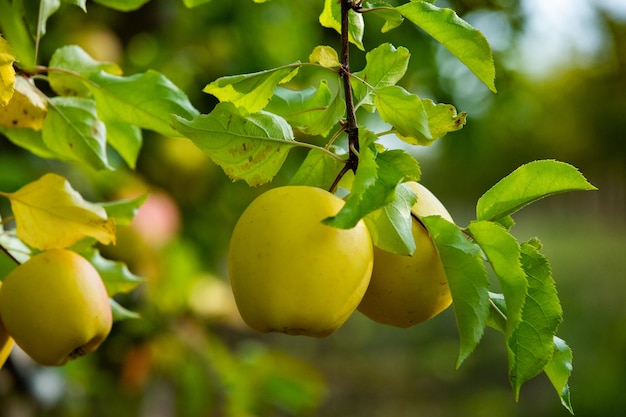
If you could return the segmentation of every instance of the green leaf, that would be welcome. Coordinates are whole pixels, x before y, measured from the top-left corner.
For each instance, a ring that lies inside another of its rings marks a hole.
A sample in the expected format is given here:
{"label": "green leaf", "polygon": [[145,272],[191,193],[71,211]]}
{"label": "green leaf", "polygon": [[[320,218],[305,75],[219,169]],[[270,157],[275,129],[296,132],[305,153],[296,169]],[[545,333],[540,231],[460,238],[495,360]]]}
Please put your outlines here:
{"label": "green leaf", "polygon": [[496,92],[495,83],[495,67],[490,46],[484,35],[458,16],[452,9],[440,8],[424,1],[411,1],[396,8],[404,17],[418,26],[440,43],[474,73],[491,91]]}
{"label": "green leaf", "polygon": [[234,180],[245,180],[249,185],[254,186],[269,182],[278,172],[291,148],[298,145],[294,140],[293,133],[289,124],[283,119],[276,115],[262,111],[249,115],[242,115],[232,103],[219,103],[211,113],[199,116],[190,121],[176,115],[173,119],[176,128],[180,134],[190,139],[201,149]]}
{"label": "green leaf", "polygon": [[106,127],[98,118],[96,112],[96,103],[90,99],[66,97],[54,97],[49,100],[48,113],[44,121],[42,132],[43,141],[52,151],[67,160],[82,162],[96,169],[111,169],[107,159],[106,148]]}
{"label": "green leaf", "polygon": [[22,10],[7,0],[0,0],[0,26],[2,29],[2,35],[10,42],[11,48],[16,56],[16,60],[22,68],[30,69],[34,68],[36,64],[35,59],[35,47],[34,42],[22,14]]}
{"label": "green leaf", "polygon": [[130,225],[140,207],[149,196],[146,194],[135,198],[102,203],[100,205],[105,209],[108,218],[114,219],[116,226],[121,227]]}
{"label": "green leaf", "polygon": [[178,136],[177,132],[170,124],[170,114],[175,114],[183,118],[190,119],[199,114],[182,91],[163,75],[153,70],[127,77],[117,76],[100,71],[89,76],[89,86],[97,103],[98,114],[103,121],[109,123],[124,123],[155,131],[168,136]]}
{"label": "green leaf", "polygon": [[269,112],[274,113],[284,118],[295,128],[306,134],[327,136],[331,129],[336,126],[339,120],[343,117],[345,110],[345,102],[340,95],[333,96],[326,81],[321,81],[317,88],[311,86],[303,90],[294,90],[282,87],[277,87],[271,100],[264,109]]}
{"label": "green leaf", "polygon": [[113,317],[113,321],[116,322],[131,319],[140,319],[141,317],[139,313],[131,311],[127,309],[122,306],[114,299],[110,298],[109,302],[112,312]]}
{"label": "green leaf", "polygon": [[465,125],[467,114],[464,112],[458,113],[455,107],[449,104],[442,104],[444,103],[435,104],[431,99],[422,99],[422,103],[427,114],[429,129],[433,140],[439,139],[447,134],[447,133],[459,130]]}
{"label": "green leaf", "polygon": [[[334,29],[341,35],[341,9],[340,2],[333,0],[325,0],[323,10],[319,18],[320,24],[324,27]],[[349,22],[349,42],[357,46],[361,50],[365,50],[363,43],[364,25],[363,16],[359,13],[350,10],[348,14]]]}
{"label": "green leaf", "polygon": [[121,11],[126,11],[124,12],[136,10],[151,0],[94,0],[95,2],[110,8]]}
{"label": "green leaf", "polygon": [[[334,227],[346,229],[352,228],[366,215],[394,201],[396,197],[396,188],[398,184],[408,181],[417,181],[420,176],[420,169],[416,160],[403,150],[393,150],[376,153],[372,147],[365,146],[361,150],[359,164],[355,174],[353,185],[344,205],[337,215],[324,220],[324,223]],[[365,137],[361,136],[361,142],[366,141]],[[368,131],[365,136],[369,134],[374,135]]]}
{"label": "green leaf", "polygon": [[298,169],[289,182],[290,185],[306,185],[329,190],[342,166],[344,164],[327,153],[317,149],[311,149],[308,153],[305,159],[300,165]]}
{"label": "green leaf", "polygon": [[403,16],[399,12],[394,9],[392,5],[386,2],[378,2],[369,4],[367,9],[363,9],[364,13],[366,11],[372,10],[376,16],[383,18],[386,21],[381,29],[381,33],[385,33],[400,26],[404,20]]}
{"label": "green leaf", "polygon": [[61,4],[61,0],[23,0],[24,17],[29,25],[32,34],[36,37],[39,33],[40,38],[45,35],[47,30],[47,21],[59,8]]}
{"label": "green leaf", "polygon": [[489,315],[489,282],[479,246],[468,239],[459,227],[438,216],[427,216],[420,219],[431,235],[442,261],[452,296],[458,330],[460,337],[460,350],[457,362],[457,368],[472,353],[482,337]]}
{"label": "green leaf", "polygon": [[403,47],[396,48],[387,42],[366,53],[366,64],[364,69],[354,74],[358,78],[365,81],[367,85],[361,82],[353,82],[353,87],[355,99],[356,107],[364,106],[369,111],[374,111],[371,87],[378,89],[394,85],[405,75],[408,66],[410,55],[409,50]]}
{"label": "green leaf", "polygon": [[[517,398],[522,384],[539,374],[549,362],[553,356],[553,339],[557,329],[562,320],[562,311],[548,260],[531,244],[525,243],[521,245],[522,252],[521,261],[528,280],[528,292],[522,313],[522,320],[508,339],[508,345],[510,354],[509,363],[509,378]],[[506,310],[510,309],[508,299]]]}
{"label": "green leaf", "polygon": [[521,166],[501,180],[478,199],[476,210],[478,220],[497,220],[513,213],[533,202],[550,195],[575,190],[596,190],[575,167],[565,163],[552,160],[538,160]]}
{"label": "green leaf", "polygon": [[85,12],[87,11],[86,8],[86,0],[64,0],[62,1],[68,4],[74,5],[80,8]]}
{"label": "green leaf", "polygon": [[382,120],[392,125],[398,137],[406,142],[411,144],[430,145],[433,141],[428,122],[428,116],[422,102],[419,97],[398,86],[390,86],[376,89],[374,103]]}
{"label": "green leaf", "polygon": [[90,91],[85,79],[66,72],[76,73],[86,77],[92,74],[101,71],[117,75],[123,73],[117,64],[109,62],[100,62],[95,60],[86,52],[78,46],[74,45],[69,45],[56,49],[50,61],[50,69],[48,79],[51,87],[57,94],[65,96],[77,96],[86,97],[90,95]]}
{"label": "green leaf", "polygon": [[272,96],[276,87],[280,84],[288,81],[297,74],[299,62],[294,64],[254,73],[222,77],[208,84],[203,90],[206,93],[211,94],[218,98],[221,102],[230,102],[241,109],[245,109],[248,113],[255,113],[264,108]]}
{"label": "green leaf", "polygon": [[394,201],[368,214],[364,219],[372,238],[374,245],[383,250],[400,255],[412,255],[416,249],[415,240],[412,233],[413,221],[411,214],[411,209],[416,201],[416,195],[414,191],[405,184],[400,184],[396,189],[396,197]]}
{"label": "green leaf", "polygon": [[25,149],[39,157],[47,159],[64,159],[64,156],[56,153],[47,147],[43,140],[41,131],[36,131],[29,128],[7,128],[0,126],[0,133],[9,139],[14,144]]}
{"label": "green leaf", "polygon": [[520,261],[521,251],[519,244],[511,234],[499,224],[486,221],[476,221],[469,224],[468,231],[476,243],[481,247],[493,269],[499,281],[507,306],[507,321],[506,334],[509,338],[518,326],[522,318],[522,312],[528,289],[528,282]]}
{"label": "green leaf", "polygon": [[142,131],[136,126],[123,123],[106,123],[107,141],[119,154],[132,170],[135,168],[137,159],[142,145]]}
{"label": "green leaf", "polygon": [[81,253],[95,268],[101,277],[107,290],[108,295],[111,297],[121,293],[126,293],[136,288],[139,284],[143,283],[143,280],[131,272],[124,263],[110,260],[102,257],[97,249],[92,248],[89,250]]}
{"label": "green leaf", "polygon": [[565,341],[555,336],[553,340],[554,350],[552,358],[545,368],[545,372],[553,386],[556,390],[561,400],[562,405],[572,414],[574,414],[570,398],[570,392],[568,384],[568,380],[573,369],[572,364],[573,355],[571,350]]}

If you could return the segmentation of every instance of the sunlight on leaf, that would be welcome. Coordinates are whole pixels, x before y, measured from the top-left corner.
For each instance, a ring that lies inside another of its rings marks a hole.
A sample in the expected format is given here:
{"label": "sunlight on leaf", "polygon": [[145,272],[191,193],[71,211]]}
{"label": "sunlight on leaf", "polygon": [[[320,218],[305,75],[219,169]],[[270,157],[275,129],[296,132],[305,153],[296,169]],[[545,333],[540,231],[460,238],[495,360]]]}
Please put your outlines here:
{"label": "sunlight on leaf", "polygon": [[374,103],[382,120],[390,124],[398,137],[409,144],[422,145],[426,146],[432,144],[433,138],[429,127],[427,114],[421,99],[416,95],[410,93],[400,86],[388,86],[376,90],[375,93]]}
{"label": "sunlight on leaf", "polygon": [[173,118],[176,129],[184,136],[190,139],[201,149],[234,180],[245,180],[249,185],[254,186],[269,182],[278,172],[292,147],[297,146],[290,125],[283,119],[276,115],[262,111],[251,115],[242,115],[232,103],[219,103],[211,113],[199,116],[192,120],[187,120],[177,116]]}
{"label": "sunlight on leaf", "polygon": [[477,203],[476,210],[478,220],[495,220],[510,215],[529,204],[550,195],[577,190],[596,190],[574,166],[562,162],[551,160],[537,160],[521,166],[505,177],[480,197]]}
{"label": "sunlight on leaf", "polygon": [[4,38],[0,35],[0,108],[8,103],[13,95],[15,80],[15,71],[13,65],[15,58],[8,44]]}
{"label": "sunlight on leaf", "polygon": [[322,66],[328,68],[335,68],[340,66],[339,58],[336,50],[329,46],[316,46],[312,52],[309,57],[309,63],[318,63]]}
{"label": "sunlight on leaf", "polygon": [[355,73],[355,77],[365,81],[367,85],[357,80],[352,82],[355,96],[355,104],[357,108],[363,105],[370,113],[374,111],[372,96],[374,92],[370,88],[378,89],[394,85],[401,80],[407,71],[410,55],[408,49],[401,47],[397,48],[387,42],[366,53],[366,64],[364,69]]}
{"label": "sunlight on leaf", "polygon": [[404,17],[418,26],[440,43],[472,71],[491,91],[496,92],[495,81],[495,67],[490,46],[484,35],[458,16],[452,9],[440,8],[424,1],[411,1],[396,8]]}
{"label": "sunlight on leaf", "polygon": [[298,169],[289,182],[290,185],[305,185],[329,190],[335,178],[343,165],[343,163],[332,157],[328,154],[316,149],[312,149],[308,153],[306,158],[300,165]]}
{"label": "sunlight on leaf", "polygon": [[4,193],[0,194],[10,199],[11,205],[17,228],[17,236],[31,247],[43,250],[66,248],[87,237],[93,237],[103,244],[115,243],[115,224],[112,219],[108,219],[105,209],[97,205],[85,201],[79,193],[73,189],[66,179],[55,174],[45,174],[40,179],[30,183],[13,193]]}
{"label": "sunlight on leaf", "polygon": [[[335,0],[325,0],[323,10],[319,17],[320,24],[324,27],[334,29],[339,33],[341,33],[341,7],[339,2]],[[349,21],[349,42],[357,46],[361,50],[366,50],[363,44],[364,26],[363,16],[359,13],[350,10],[348,15]]]}
{"label": "sunlight on leaf", "polygon": [[272,96],[276,87],[280,84],[287,82],[297,74],[299,62],[295,64],[253,73],[222,77],[208,84],[203,90],[206,93],[211,94],[218,98],[221,102],[230,102],[249,113],[256,113],[265,107]]}

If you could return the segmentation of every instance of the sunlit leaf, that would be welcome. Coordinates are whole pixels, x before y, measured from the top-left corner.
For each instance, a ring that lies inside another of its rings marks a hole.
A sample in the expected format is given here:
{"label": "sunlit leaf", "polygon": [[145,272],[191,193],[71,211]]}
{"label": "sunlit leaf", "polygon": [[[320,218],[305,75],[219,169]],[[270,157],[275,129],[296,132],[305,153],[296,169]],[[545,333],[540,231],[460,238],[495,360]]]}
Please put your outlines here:
{"label": "sunlit leaf", "polygon": [[13,93],[8,103],[4,106],[0,106],[0,126],[4,126],[10,128],[27,128],[35,130],[39,130],[42,128],[47,111],[47,104],[43,95],[36,87],[24,78],[18,76],[15,80]]}
{"label": "sunlit leaf", "polygon": [[550,195],[577,190],[596,190],[574,166],[565,163],[552,160],[539,160],[522,165],[497,183],[482,196],[478,200],[476,210],[478,220],[496,220],[511,214],[533,202]]}
{"label": "sunlit leaf", "polygon": [[574,414],[570,398],[570,392],[568,382],[570,376],[573,369],[572,363],[573,357],[572,351],[565,341],[555,336],[553,340],[554,346],[554,352],[552,358],[545,368],[545,372],[553,386],[556,390],[561,400],[562,405],[571,413]]}
{"label": "sunlit leaf", "polygon": [[[340,2],[333,0],[325,0],[323,10],[319,18],[320,24],[324,27],[334,29],[339,33],[341,33],[341,9]],[[363,43],[364,25],[363,16],[359,13],[350,10],[348,14],[349,24],[349,28],[348,32],[349,36],[349,42],[355,45],[361,50],[365,50]]]}
{"label": "sunlit leaf", "polygon": [[94,0],[95,2],[113,9],[121,11],[132,11],[138,9],[150,0]]}
{"label": "sunlit leaf", "polygon": [[364,11],[371,9],[376,9],[373,14],[385,20],[385,22],[381,29],[381,33],[385,33],[400,26],[404,20],[403,16],[399,12],[394,9],[392,5],[386,2],[376,2],[368,4],[368,9],[364,9]]}
{"label": "sunlit leaf", "polygon": [[126,293],[137,287],[143,280],[131,272],[124,263],[107,259],[101,256],[100,252],[96,248],[92,248],[87,251],[81,252],[81,255],[85,257],[95,268],[102,279],[108,294],[111,297],[121,293]]}
{"label": "sunlit leaf", "polygon": [[208,84],[203,90],[206,93],[211,94],[218,98],[221,102],[230,102],[249,113],[254,113],[264,108],[272,96],[276,87],[280,84],[288,81],[296,75],[298,71],[298,63],[294,64],[254,73],[222,77]]}
{"label": "sunlit leaf", "polygon": [[306,134],[326,136],[342,117],[345,112],[345,102],[340,95],[333,95],[328,86],[326,81],[321,81],[318,87],[309,87],[303,90],[294,90],[282,87],[277,87],[271,100],[264,109],[284,118],[295,128]]}
{"label": "sunlit leaf", "polygon": [[180,134],[190,139],[201,149],[234,180],[245,180],[249,185],[254,186],[271,181],[281,167],[290,149],[298,144],[294,141],[293,133],[288,123],[283,119],[276,115],[262,111],[249,115],[242,115],[232,103],[219,103],[211,113],[199,116],[192,120],[187,120],[178,116],[173,117],[175,127]]}
{"label": "sunlit leaf", "polygon": [[108,218],[104,208],[84,200],[80,194],[74,190],[66,179],[55,174],[46,174],[39,179],[30,183],[13,193],[4,193],[0,194],[10,199],[13,213],[16,223],[16,233],[19,238],[31,247],[43,250],[66,248],[87,237],[93,237],[103,244],[115,243],[115,224],[113,220]]}
{"label": "sunlit leaf", "polygon": [[339,58],[337,52],[332,47],[328,46],[316,46],[312,52],[309,57],[309,62],[314,63],[318,63],[322,66],[328,68],[335,68],[340,66]]}
{"label": "sunlit leaf", "polygon": [[489,282],[479,246],[468,239],[459,227],[438,216],[428,216],[420,219],[431,235],[443,264],[453,300],[453,305],[460,338],[460,350],[457,362],[457,368],[472,353],[482,337],[489,315]]}
{"label": "sunlit leaf", "polygon": [[491,90],[495,93],[495,67],[490,46],[484,35],[458,16],[452,9],[440,8],[424,1],[411,1],[396,8],[404,17],[418,26],[440,43],[464,64]]}
{"label": "sunlit leaf", "polygon": [[101,71],[94,73],[89,76],[90,83],[88,84],[97,104],[98,115],[105,123],[123,123],[133,125],[169,136],[177,136],[177,131],[170,125],[170,115],[175,114],[186,119],[190,119],[200,114],[193,106],[184,92],[163,75],[153,70],[147,72],[126,77],[117,76]]}
{"label": "sunlit leaf", "polygon": [[394,85],[405,75],[408,66],[410,55],[409,50],[403,47],[396,48],[387,42],[366,53],[366,64],[364,69],[355,73],[355,77],[365,81],[367,85],[354,79],[352,83],[355,97],[355,107],[363,106],[370,111],[374,110],[373,105],[374,103],[372,98],[373,92],[371,88],[378,89]]}
{"label": "sunlit leaf", "polygon": [[517,328],[522,318],[522,312],[528,289],[528,282],[520,260],[521,250],[517,241],[509,232],[497,223],[485,221],[476,221],[469,224],[468,231],[484,252],[498,279],[507,304],[507,323],[506,334],[509,338]]}
{"label": "sunlit leaf", "polygon": [[70,161],[78,161],[97,169],[105,169],[110,168],[106,151],[106,127],[98,118],[96,112],[96,103],[90,99],[58,96],[49,99],[49,110],[44,122],[42,130],[43,141],[52,151]]}
{"label": "sunlit leaf", "polygon": [[15,81],[15,71],[13,65],[15,58],[11,50],[7,41],[0,35],[0,108],[8,103],[13,94]]}
{"label": "sunlit leaf", "polygon": [[49,149],[43,141],[42,135],[41,131],[36,131],[29,128],[5,128],[0,125],[0,133],[10,140],[14,144],[27,150],[40,158],[51,159],[62,159],[65,157],[56,153]]}
{"label": "sunlit leaf", "polygon": [[396,197],[396,188],[400,183],[408,181],[417,181],[421,175],[419,165],[415,159],[403,150],[392,150],[381,152],[374,152],[371,147],[363,147],[360,152],[359,165],[356,171],[352,189],[346,200],[345,204],[337,215],[324,220],[326,224],[336,227],[346,229],[353,227],[366,215],[393,202]]}
{"label": "sunlit leaf", "polygon": [[433,140],[439,139],[447,134],[447,133],[459,130],[465,125],[467,114],[464,112],[458,113],[455,107],[449,104],[442,104],[444,103],[435,104],[431,99],[421,99],[428,118],[429,129]]}
{"label": "sunlit leaf", "polygon": [[374,245],[383,250],[400,255],[412,255],[416,249],[415,240],[412,233],[413,221],[411,214],[411,209],[416,201],[416,194],[410,187],[405,184],[400,184],[396,189],[396,197],[393,202],[368,214],[364,219],[370,232]]}
{"label": "sunlit leaf", "polygon": [[65,96],[78,96],[85,97],[90,95],[90,90],[87,84],[87,80],[72,74],[78,74],[84,77],[88,77],[92,74],[102,71],[116,75],[121,75],[122,71],[117,64],[110,62],[101,62],[97,61],[81,48],[75,45],[68,45],[57,49],[52,56],[49,65],[51,69],[49,72],[48,79],[51,87],[57,94]]}
{"label": "sunlit leaf", "polygon": [[429,145],[432,143],[433,139],[429,126],[427,114],[421,99],[417,96],[408,92],[400,86],[390,86],[377,89],[376,88],[374,102],[382,120],[392,125],[395,132],[399,138],[410,144]]}
{"label": "sunlit leaf", "polygon": [[296,172],[291,178],[289,184],[292,185],[307,185],[328,190],[344,164],[324,151],[313,149],[308,152],[307,156],[301,164]]}

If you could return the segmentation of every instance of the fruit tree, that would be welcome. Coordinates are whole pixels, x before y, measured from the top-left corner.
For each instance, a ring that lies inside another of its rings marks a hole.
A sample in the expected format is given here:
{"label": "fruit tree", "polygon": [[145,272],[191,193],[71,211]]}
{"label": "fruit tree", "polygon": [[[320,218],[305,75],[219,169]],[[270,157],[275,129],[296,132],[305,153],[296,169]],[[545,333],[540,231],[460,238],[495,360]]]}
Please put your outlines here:
{"label": "fruit tree", "polygon": [[[222,297],[232,296],[243,321],[255,331],[324,337],[338,331],[352,315],[363,314],[381,326],[390,325],[411,333],[446,309],[452,308],[460,341],[455,365],[459,368],[474,351],[488,327],[502,333],[512,394],[517,398],[523,384],[544,372],[565,409],[572,411],[568,381],[572,368],[572,349],[556,334],[563,317],[555,281],[539,240],[518,241],[511,232],[515,212],[534,202],[557,193],[595,189],[572,164],[548,159],[528,161],[497,182],[476,201],[475,220],[459,225],[440,201],[421,182],[422,168],[414,150],[430,146],[464,127],[473,111],[417,95],[415,85],[405,80],[413,50],[384,39],[402,25],[412,25],[462,63],[492,94],[496,94],[496,66],[486,37],[450,8],[437,6],[434,1],[366,2],[359,0],[318,0],[318,14],[309,17],[333,34],[336,46],[318,45],[298,59],[240,74],[226,73],[207,81],[202,91],[212,100],[208,112],[191,103],[189,85],[182,87],[155,69],[126,75],[122,64],[97,59],[78,45],[61,43],[44,59],[40,53],[50,17],[76,7],[87,13],[87,0],[0,1],[0,138],[37,159],[57,163],[39,178],[0,192],[9,207],[1,222],[0,247],[5,266],[0,271],[0,360],[5,361],[14,345],[39,364],[59,366],[96,350],[116,326],[132,321],[135,329],[142,326],[132,294],[165,284],[176,295],[177,277],[169,283],[142,280],[140,271],[131,272],[122,258],[129,252],[115,245],[140,210],[152,201],[150,193],[135,193],[125,180],[108,184],[109,197],[87,196],[84,178],[62,174],[64,165],[90,173],[134,171],[145,142],[155,137],[186,138],[229,178],[260,190],[236,223],[227,250],[227,277],[231,285]],[[94,0],[101,6],[123,12],[140,8],[147,0]],[[293,152],[302,156],[287,176],[280,176]],[[187,8],[213,7],[207,0],[182,0]],[[166,175],[177,176],[192,162],[184,157],[180,170],[168,170]],[[382,33],[375,33],[369,17],[378,19]],[[376,36],[377,46],[366,46],[365,35]],[[156,245],[158,232],[145,240]],[[236,397],[229,413],[237,416]]]}

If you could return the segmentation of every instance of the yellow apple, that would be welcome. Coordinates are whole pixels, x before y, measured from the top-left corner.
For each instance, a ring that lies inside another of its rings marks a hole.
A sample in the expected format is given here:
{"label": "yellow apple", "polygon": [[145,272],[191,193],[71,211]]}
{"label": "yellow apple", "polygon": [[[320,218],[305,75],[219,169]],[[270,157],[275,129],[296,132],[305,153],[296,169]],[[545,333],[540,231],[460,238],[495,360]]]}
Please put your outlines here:
{"label": "yellow apple", "polygon": [[374,248],[374,266],[369,287],[358,308],[359,311],[374,321],[398,327],[409,327],[428,320],[447,308],[452,301],[444,269],[437,251],[426,229],[417,219],[431,215],[438,215],[453,223],[452,218],[444,206],[427,188],[416,182],[409,182],[408,185],[416,192],[417,201],[412,210],[412,231],[416,246],[413,256],[403,256],[384,251],[378,248]]}
{"label": "yellow apple", "polygon": [[[0,319],[0,369],[4,365],[10,354],[14,345],[14,341],[4,326]],[[0,290],[2,286],[2,282],[0,280]]]}
{"label": "yellow apple", "polygon": [[4,284],[0,290],[0,317],[6,328],[17,344],[34,360],[42,365],[59,366],[95,350],[104,340],[111,330],[112,322],[112,314],[106,289],[96,269],[85,259],[76,253],[68,250],[57,249],[43,252],[33,256],[27,261],[13,270],[4,280]]}
{"label": "yellow apple", "polygon": [[304,186],[285,186],[272,189],[260,195],[247,208],[238,221],[233,232],[229,249],[228,261],[230,281],[237,306],[242,317],[249,327],[260,332],[279,332],[288,334],[321,337],[329,335],[342,325],[355,310],[367,288],[372,271],[373,247],[368,229],[361,220],[353,229],[338,229],[323,224],[322,220],[337,213],[344,206],[344,200],[320,188]]}

